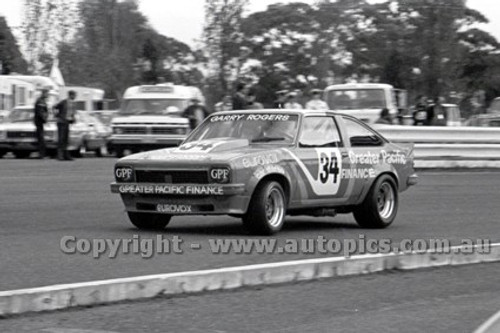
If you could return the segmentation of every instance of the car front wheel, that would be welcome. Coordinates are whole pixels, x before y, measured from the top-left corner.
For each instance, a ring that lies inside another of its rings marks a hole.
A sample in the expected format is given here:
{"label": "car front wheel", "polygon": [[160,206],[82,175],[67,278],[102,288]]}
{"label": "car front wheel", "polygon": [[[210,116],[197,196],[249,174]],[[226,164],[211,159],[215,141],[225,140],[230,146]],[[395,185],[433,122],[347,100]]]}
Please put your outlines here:
{"label": "car front wheel", "polygon": [[398,192],[394,181],[389,175],[384,175],[377,179],[368,193],[364,201],[359,206],[355,208],[353,214],[359,226],[366,228],[384,228],[390,225],[394,220],[396,216],[398,208]]}
{"label": "car front wheel", "polygon": [[128,212],[129,220],[130,218],[131,223],[139,229],[144,230],[162,230],[167,226],[171,219],[171,215],[151,213]]}
{"label": "car front wheel", "polygon": [[244,226],[251,232],[257,234],[271,235],[281,230],[284,223],[286,212],[286,201],[284,192],[280,184],[274,181],[269,181],[259,184],[250,202],[247,213],[242,218]]}

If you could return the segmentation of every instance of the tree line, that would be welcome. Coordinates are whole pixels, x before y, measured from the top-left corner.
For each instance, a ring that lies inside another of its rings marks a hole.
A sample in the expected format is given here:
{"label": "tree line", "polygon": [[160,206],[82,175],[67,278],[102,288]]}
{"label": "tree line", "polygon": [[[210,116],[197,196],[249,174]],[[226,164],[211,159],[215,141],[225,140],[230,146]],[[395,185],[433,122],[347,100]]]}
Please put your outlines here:
{"label": "tree line", "polygon": [[371,3],[365,0],[321,0],[312,5],[298,2],[271,4],[266,10],[248,14],[249,0],[206,0],[204,29],[200,45],[193,47],[155,31],[141,12],[137,0],[73,0],[25,0],[22,32],[23,58],[7,25],[0,18],[0,57],[3,73],[13,72],[47,74],[56,56],[67,84],[84,85],[104,88],[108,97],[119,99],[125,89],[131,85],[166,81],[178,84],[196,85],[204,90],[210,106],[232,91],[238,81],[254,85],[259,100],[268,106],[273,100],[275,91],[283,89],[299,89],[304,91],[346,81],[384,82],[409,91],[411,96],[423,94],[429,97],[455,95],[466,101],[482,90],[487,101],[500,94],[500,65],[499,44],[494,37],[477,27],[479,23],[488,23],[485,15],[468,7],[465,0],[392,0],[381,3]]}

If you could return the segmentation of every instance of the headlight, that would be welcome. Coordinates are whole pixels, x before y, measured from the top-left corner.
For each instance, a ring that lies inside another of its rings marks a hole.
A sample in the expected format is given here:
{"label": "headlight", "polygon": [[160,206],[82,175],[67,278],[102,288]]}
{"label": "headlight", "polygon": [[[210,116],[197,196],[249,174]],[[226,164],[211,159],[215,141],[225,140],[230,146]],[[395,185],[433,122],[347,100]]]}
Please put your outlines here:
{"label": "headlight", "polygon": [[185,128],[177,128],[176,130],[175,128],[175,133],[178,134],[182,135],[187,133],[187,129]]}
{"label": "headlight", "polygon": [[231,174],[230,169],[226,167],[215,167],[211,169],[210,170],[210,178],[213,182],[223,184],[229,183]]}
{"label": "headlight", "polygon": [[123,129],[118,127],[113,127],[112,130],[113,134],[123,134]]}
{"label": "headlight", "polygon": [[115,168],[115,178],[117,182],[133,182],[134,178],[134,173],[132,167],[124,166],[118,166],[116,167]]}

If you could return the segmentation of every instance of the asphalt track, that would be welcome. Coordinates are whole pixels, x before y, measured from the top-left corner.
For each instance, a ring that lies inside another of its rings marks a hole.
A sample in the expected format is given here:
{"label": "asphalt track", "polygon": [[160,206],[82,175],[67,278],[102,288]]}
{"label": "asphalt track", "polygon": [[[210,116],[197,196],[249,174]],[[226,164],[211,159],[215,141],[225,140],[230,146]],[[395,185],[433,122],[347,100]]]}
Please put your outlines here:
{"label": "asphalt track", "polygon": [[[139,254],[120,254],[115,258],[102,257],[96,260],[87,254],[64,254],[60,248],[60,240],[66,236],[88,239],[123,239],[156,237],[155,233],[138,231],[130,225],[118,196],[110,193],[108,184],[112,181],[113,159],[86,158],[70,162],[60,162],[52,160],[26,160],[4,159],[0,161],[0,291],[64,283],[68,283],[160,273],[203,269],[316,257],[324,255],[320,253],[306,254],[215,254],[210,251],[207,239],[226,238],[248,238],[238,219],[227,217],[175,217],[162,235],[166,237],[179,236],[185,245],[183,254],[164,254],[145,259]],[[293,217],[288,219],[283,231],[277,236],[278,240],[323,237],[330,239],[359,239],[361,233],[367,239],[389,239],[396,243],[403,239],[446,238],[457,244],[462,238],[500,240],[498,193],[500,182],[500,172],[440,172],[420,172],[420,184],[400,196],[400,208],[396,222],[390,228],[383,230],[359,229],[350,215],[342,215],[332,218]],[[188,244],[200,244],[199,248],[192,249]]]}
{"label": "asphalt track", "polygon": [[239,290],[172,298],[162,298],[84,309],[77,309],[52,313],[27,315],[0,320],[0,331],[7,333],[35,332],[52,333],[185,332],[197,333],[202,332],[238,332],[301,333],[306,332],[351,333],[391,333],[450,332],[471,333],[500,309],[500,292],[498,288],[498,275],[500,263],[492,263],[402,272],[392,272],[270,287],[255,289]]}

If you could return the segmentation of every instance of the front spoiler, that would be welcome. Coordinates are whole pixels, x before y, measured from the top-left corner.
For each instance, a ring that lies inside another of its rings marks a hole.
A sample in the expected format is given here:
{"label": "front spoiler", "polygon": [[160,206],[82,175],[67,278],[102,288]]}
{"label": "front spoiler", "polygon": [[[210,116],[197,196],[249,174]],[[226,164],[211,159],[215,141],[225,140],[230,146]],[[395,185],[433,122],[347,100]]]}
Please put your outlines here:
{"label": "front spoiler", "polygon": [[246,184],[240,184],[219,185],[209,184],[205,185],[195,184],[163,184],[111,183],[111,192],[120,194],[127,212],[155,213],[162,213],[172,215],[225,215],[229,214],[240,215],[246,212],[250,199],[250,195],[245,192]]}
{"label": "front spoiler", "polygon": [[410,175],[407,180],[407,185],[409,186],[416,185],[418,182],[418,176],[415,172],[414,174]]}

